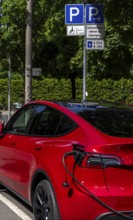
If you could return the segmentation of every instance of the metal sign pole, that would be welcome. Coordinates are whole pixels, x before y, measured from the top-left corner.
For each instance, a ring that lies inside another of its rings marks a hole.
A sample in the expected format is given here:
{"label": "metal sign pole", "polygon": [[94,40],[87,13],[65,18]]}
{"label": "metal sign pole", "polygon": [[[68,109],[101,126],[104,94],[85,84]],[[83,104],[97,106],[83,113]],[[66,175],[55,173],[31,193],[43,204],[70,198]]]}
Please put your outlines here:
{"label": "metal sign pole", "polygon": [[86,89],[86,84],[87,64],[87,50],[103,50],[104,48],[104,43],[103,39],[104,35],[104,17],[102,13],[102,5],[100,4],[87,4],[87,0],[83,0],[85,4],[69,4],[65,5],[65,22],[68,26],[67,27],[67,35],[70,36],[84,36],[83,43],[83,97],[82,101],[86,100],[86,96],[88,96]]}
{"label": "metal sign pole", "polygon": [[9,65],[8,78],[8,121],[10,119],[11,115],[11,84],[10,86],[11,82],[10,84],[11,80],[11,58],[9,55],[8,61]]}
{"label": "metal sign pole", "polygon": [[[86,45],[86,36],[84,36],[83,45],[83,100],[82,100],[83,102],[86,98],[86,62],[87,58]],[[84,14],[85,28],[86,30],[86,1],[84,1],[85,6],[84,9]]]}
{"label": "metal sign pole", "polygon": [[86,98],[86,58],[87,60],[86,55],[86,38],[85,36],[83,42],[84,46],[83,44],[84,49],[83,47],[83,54],[84,52],[83,57],[83,102]]}

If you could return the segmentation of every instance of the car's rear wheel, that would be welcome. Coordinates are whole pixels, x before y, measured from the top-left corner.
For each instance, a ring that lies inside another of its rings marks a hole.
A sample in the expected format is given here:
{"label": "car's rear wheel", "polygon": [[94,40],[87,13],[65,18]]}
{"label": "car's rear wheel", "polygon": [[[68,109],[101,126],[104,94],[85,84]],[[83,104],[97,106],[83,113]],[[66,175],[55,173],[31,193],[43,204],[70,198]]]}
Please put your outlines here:
{"label": "car's rear wheel", "polygon": [[35,220],[58,220],[60,219],[58,210],[56,201],[55,196],[53,192],[52,188],[50,184],[47,180],[42,180],[37,186],[34,194],[33,201],[33,211]]}

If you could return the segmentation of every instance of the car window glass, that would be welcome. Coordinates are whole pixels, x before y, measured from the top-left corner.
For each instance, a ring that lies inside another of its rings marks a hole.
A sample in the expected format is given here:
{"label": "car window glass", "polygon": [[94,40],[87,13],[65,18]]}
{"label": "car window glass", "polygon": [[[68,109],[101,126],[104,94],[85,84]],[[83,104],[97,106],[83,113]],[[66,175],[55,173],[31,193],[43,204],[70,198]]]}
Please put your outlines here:
{"label": "car window glass", "polygon": [[56,135],[62,135],[67,133],[71,131],[77,127],[76,123],[73,121],[68,117],[64,115],[62,115],[58,128],[56,132]]}
{"label": "car window glass", "polygon": [[87,110],[87,108],[86,108],[82,107],[84,108],[71,109],[78,114],[98,129],[107,134],[112,136],[121,137],[133,137],[133,110],[129,108],[126,109],[121,107],[122,108],[107,108],[91,109]]}
{"label": "car window glass", "polygon": [[30,121],[32,120],[35,110],[35,106],[28,106],[22,109],[17,113],[16,114],[11,120],[6,129],[7,132],[17,133],[22,134],[26,133],[26,130],[28,126]]}
{"label": "car window glass", "polygon": [[[59,111],[53,108],[47,106],[43,107],[39,106],[36,110],[35,120],[33,122],[33,126],[31,126],[30,134],[35,135],[52,136],[65,134],[67,132],[71,130],[75,127],[75,123],[66,116]],[[41,109],[40,110],[40,111],[37,110]]]}
{"label": "car window glass", "polygon": [[57,111],[57,110],[50,107],[44,106],[38,106],[37,110],[36,108],[36,113],[34,123],[33,121],[33,126],[31,127],[30,134],[37,135],[41,135],[50,136],[54,135],[55,132],[60,120],[60,112]]}

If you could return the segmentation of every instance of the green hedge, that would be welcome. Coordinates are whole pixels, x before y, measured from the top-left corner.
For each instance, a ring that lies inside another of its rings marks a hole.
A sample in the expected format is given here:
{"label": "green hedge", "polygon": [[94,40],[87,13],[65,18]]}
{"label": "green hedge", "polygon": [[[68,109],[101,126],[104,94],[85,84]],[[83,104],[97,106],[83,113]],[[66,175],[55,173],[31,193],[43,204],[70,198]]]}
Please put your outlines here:
{"label": "green hedge", "polygon": [[[111,79],[106,80],[104,79],[100,81],[91,79],[87,79],[87,89],[88,95],[87,99],[90,100],[102,100],[119,102],[124,101],[127,103],[133,103],[133,80],[129,79],[125,79],[123,77],[120,81],[115,81]],[[44,78],[41,80],[33,79],[32,84],[32,95],[33,99],[57,100],[68,100],[72,98],[71,89],[71,84],[70,80],[62,79],[61,80],[48,78]],[[12,103],[17,102],[24,103],[24,80],[22,79],[12,79],[11,82],[11,101]],[[8,79],[0,79],[0,106],[6,106],[7,108],[8,98]],[[76,97],[78,100],[82,100],[82,79],[77,79],[76,82]]]}
{"label": "green hedge", "polygon": [[122,78],[121,80],[115,81],[111,79],[106,80],[104,79],[101,81],[97,81],[92,80],[88,81],[87,86],[87,87],[89,94],[89,98],[90,100],[92,96],[92,99],[97,100],[102,100],[120,102],[133,103],[133,80],[129,79],[126,79]]}

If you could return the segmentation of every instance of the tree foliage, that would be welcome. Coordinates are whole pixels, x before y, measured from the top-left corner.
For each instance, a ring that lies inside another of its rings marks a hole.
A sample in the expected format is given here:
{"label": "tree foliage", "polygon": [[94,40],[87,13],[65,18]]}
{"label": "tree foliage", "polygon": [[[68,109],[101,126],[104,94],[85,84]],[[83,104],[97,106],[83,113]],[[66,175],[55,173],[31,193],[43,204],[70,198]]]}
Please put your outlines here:
{"label": "tree foliage", "polygon": [[[83,3],[83,1],[61,0],[56,1],[50,0],[33,0],[33,67],[42,67],[44,76],[60,78],[64,77],[69,78],[72,80],[78,77],[82,77],[83,55],[83,37],[70,37],[66,36],[65,13],[65,4],[72,4]],[[133,74],[133,12],[132,14],[133,8],[132,0],[91,0],[89,1],[85,0],[84,3],[101,3],[103,3],[105,23],[105,47],[104,51],[87,51],[87,71],[90,77],[97,79],[109,78],[116,79],[120,79],[121,77],[132,78]],[[7,63],[6,61],[9,55],[11,55],[12,61],[12,70],[20,73],[24,73],[25,59],[25,40],[26,18],[26,0],[4,0],[2,6],[2,12],[0,32],[1,37],[0,48],[0,58],[2,62],[0,68],[5,69],[7,68]]]}
{"label": "tree foliage", "polygon": [[6,69],[7,67],[7,62],[4,61],[8,59],[9,54],[12,58],[12,66],[13,70],[21,71],[23,70],[24,62],[24,53],[25,33],[25,6],[26,8],[25,0],[18,1],[16,0],[11,1],[9,0],[4,0],[2,6],[2,14],[0,31],[1,37],[0,52],[1,50],[0,57],[1,61],[2,59],[3,68]]}

